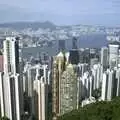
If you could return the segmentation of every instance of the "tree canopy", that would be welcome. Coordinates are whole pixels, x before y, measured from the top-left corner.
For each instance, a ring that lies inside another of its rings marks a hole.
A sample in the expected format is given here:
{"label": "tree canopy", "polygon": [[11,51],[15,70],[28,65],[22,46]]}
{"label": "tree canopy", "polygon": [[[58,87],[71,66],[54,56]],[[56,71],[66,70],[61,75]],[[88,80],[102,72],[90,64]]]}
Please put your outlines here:
{"label": "tree canopy", "polygon": [[5,116],[1,118],[0,119],[1,120],[11,120]]}
{"label": "tree canopy", "polygon": [[59,120],[120,120],[120,98],[116,98],[112,100],[113,101],[107,102],[103,101],[90,104],[85,106],[86,107],[81,108],[81,107],[77,110],[75,110],[71,112],[60,117]]}

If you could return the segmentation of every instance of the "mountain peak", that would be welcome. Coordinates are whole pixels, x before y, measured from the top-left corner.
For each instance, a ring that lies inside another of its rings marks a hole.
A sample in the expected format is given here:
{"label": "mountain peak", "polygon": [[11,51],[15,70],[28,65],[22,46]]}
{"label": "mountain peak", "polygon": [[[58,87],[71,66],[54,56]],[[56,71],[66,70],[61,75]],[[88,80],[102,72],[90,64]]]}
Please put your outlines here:
{"label": "mountain peak", "polygon": [[50,28],[51,29],[55,29],[56,27],[53,23],[48,21],[42,22],[37,22],[25,21],[21,21],[19,22],[15,22],[5,23],[1,23],[0,26],[2,28],[7,28],[20,29],[18,30],[28,28],[37,29],[41,28],[45,29]]}

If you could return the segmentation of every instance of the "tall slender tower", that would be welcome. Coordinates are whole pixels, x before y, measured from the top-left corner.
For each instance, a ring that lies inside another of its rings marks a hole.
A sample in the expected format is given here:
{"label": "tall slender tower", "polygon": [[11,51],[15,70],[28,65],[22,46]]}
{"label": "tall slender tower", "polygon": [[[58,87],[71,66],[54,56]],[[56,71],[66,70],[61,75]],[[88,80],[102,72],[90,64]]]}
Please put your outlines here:
{"label": "tall slender tower", "polygon": [[117,91],[116,96],[120,96],[120,69],[119,67],[116,71],[117,84]]}
{"label": "tall slender tower", "polygon": [[4,52],[4,72],[7,73],[11,73],[16,74],[14,73],[19,73],[19,41],[15,39],[17,38],[13,37],[7,37],[5,41],[3,42]]}
{"label": "tall slender tower", "polygon": [[117,85],[118,85],[116,77],[116,72],[114,70],[108,69],[107,70],[103,75],[102,88],[102,95],[101,96],[102,100],[106,100],[110,101],[113,97],[115,97],[117,93]]}
{"label": "tall slender tower", "polygon": [[59,40],[58,43],[58,51],[60,52],[61,51],[65,51],[66,47],[65,46],[65,40]]}
{"label": "tall slender tower", "polygon": [[69,58],[69,62],[72,64],[78,64],[80,59],[79,60],[80,56],[79,58],[79,53],[77,45],[77,39],[74,37],[72,40],[72,49],[68,52],[70,52]]}
{"label": "tall slender tower", "polygon": [[107,47],[103,47],[102,49],[101,47],[101,64],[103,68],[103,72],[104,71],[108,68],[109,64],[109,61],[108,56],[109,58],[108,53],[108,48]]}
{"label": "tall slender tower", "polygon": [[64,73],[65,67],[65,55],[61,52],[54,58],[53,62],[53,66],[52,77],[52,96],[53,94],[52,101],[52,108],[53,116],[53,120],[57,120],[57,119],[60,114],[60,83],[62,75],[63,71]]}
{"label": "tall slender tower", "polygon": [[47,86],[48,88],[47,83],[46,85],[43,81],[37,80],[35,80],[34,83],[33,87],[34,91],[34,101],[35,115],[37,119],[38,120],[47,120],[47,115],[48,107],[47,109],[48,105],[47,103],[48,103],[47,99],[48,101],[48,91]]}
{"label": "tall slender tower", "polygon": [[1,112],[1,116],[4,116],[5,115],[5,111],[4,100],[4,91],[3,86],[4,88],[3,84],[3,80],[4,82],[3,77],[4,76],[3,72],[0,72],[0,106]]}
{"label": "tall slender tower", "polygon": [[5,115],[11,120],[20,120],[23,113],[23,103],[22,82],[20,79],[20,77],[19,72],[20,74],[19,67],[19,43],[17,38],[13,37],[7,37],[3,44],[4,50],[4,79],[2,84],[3,88],[3,95],[4,99],[3,100],[4,106]]}
{"label": "tall slender tower", "polygon": [[101,81],[102,78],[100,77],[102,76],[101,69],[102,69],[100,64],[95,64],[92,69],[92,74],[94,78],[94,90],[97,89],[101,88],[100,87]]}
{"label": "tall slender tower", "polygon": [[77,42],[77,38],[73,37],[72,42],[72,49],[78,49],[78,47],[76,46],[78,46]]}

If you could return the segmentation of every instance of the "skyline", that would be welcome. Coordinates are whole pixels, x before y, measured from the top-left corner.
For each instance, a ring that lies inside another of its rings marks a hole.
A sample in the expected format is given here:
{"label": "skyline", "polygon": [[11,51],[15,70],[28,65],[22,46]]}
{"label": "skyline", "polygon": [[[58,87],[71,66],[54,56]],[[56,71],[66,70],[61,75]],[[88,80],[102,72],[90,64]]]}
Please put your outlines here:
{"label": "skyline", "polygon": [[[116,99],[114,103],[114,97],[120,97],[120,27],[89,26],[85,25],[57,26],[49,22],[51,20],[54,24],[54,18],[55,17],[51,18],[52,14],[51,12],[38,16],[35,11],[29,11],[28,7],[23,5],[24,9],[19,8],[23,4],[20,4],[18,8],[14,3],[14,7],[7,5],[3,4],[0,8],[0,12],[7,17],[5,18],[1,16],[0,18],[9,22],[8,24],[0,24],[0,40],[1,44],[0,49],[1,54],[0,55],[0,120],[4,119],[7,120],[67,120],[81,119],[84,120],[88,119],[90,120],[97,119],[102,120],[115,118],[116,119],[119,114],[120,108],[117,107]],[[66,23],[82,24],[77,18],[79,12],[75,12],[76,19],[72,16],[61,17],[68,13],[62,9],[61,14],[58,14],[59,18],[56,18],[57,23],[61,22]],[[95,10],[89,16],[87,12],[81,15],[89,17],[85,23],[92,23],[91,19],[95,20],[99,19],[100,15],[103,16],[102,11],[97,15]],[[47,21],[43,23],[39,23],[25,22],[28,20],[30,21],[38,19],[42,16],[42,19]],[[118,12],[106,10],[105,16],[109,14],[118,15],[120,14]],[[97,106],[100,104],[100,107],[94,107],[88,113],[84,110],[92,105]],[[23,21],[15,23],[11,24],[10,22],[15,20]],[[72,115],[69,119],[63,119],[67,114],[67,116]],[[107,107],[112,102],[109,102],[113,100],[113,106]],[[110,23],[107,17],[106,21],[110,24]],[[112,112],[111,108],[114,108],[114,111]],[[94,15],[99,17],[93,18]],[[79,115],[75,114],[79,111]],[[119,22],[116,16],[115,19]],[[95,112],[95,115],[90,114]],[[108,104],[106,107],[104,103]],[[48,17],[49,21],[46,20]],[[105,18],[101,19],[104,21]],[[68,9],[69,15],[70,13]],[[89,104],[91,105],[85,106]],[[7,14],[3,13],[6,12]]]}
{"label": "skyline", "polygon": [[100,0],[102,1],[94,0],[89,1],[87,0],[70,0],[72,1],[64,0],[58,0],[60,1],[52,0],[40,0],[42,1],[37,0],[31,1],[33,0],[25,0],[27,1],[19,0],[11,0],[13,2],[9,2],[11,1],[9,0],[5,0],[0,2],[0,15],[1,13],[0,23],[8,22],[25,21],[50,21],[58,25],[64,25],[81,24],[96,25],[115,26],[120,26],[120,2],[117,0],[105,0],[107,1]]}

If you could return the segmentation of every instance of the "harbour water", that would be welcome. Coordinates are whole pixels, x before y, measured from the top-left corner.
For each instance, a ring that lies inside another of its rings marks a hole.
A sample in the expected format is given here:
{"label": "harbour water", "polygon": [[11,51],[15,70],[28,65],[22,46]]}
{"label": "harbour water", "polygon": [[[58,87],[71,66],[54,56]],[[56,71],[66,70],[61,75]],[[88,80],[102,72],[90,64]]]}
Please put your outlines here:
{"label": "harbour water", "polygon": [[[108,43],[106,39],[106,35],[102,34],[98,34],[96,35],[84,35],[80,36],[79,40],[78,41],[78,48],[88,48],[86,47],[90,48],[94,48],[95,46],[95,48],[99,48],[103,46],[106,46]],[[57,54],[58,50],[58,43],[56,40],[56,44],[54,46],[50,47],[35,47],[23,48],[22,51],[23,58],[25,58],[29,59],[31,56],[36,57],[38,53],[42,53],[43,52],[48,53],[49,56],[53,56]],[[72,48],[72,40],[66,40],[66,50],[68,50]]]}

